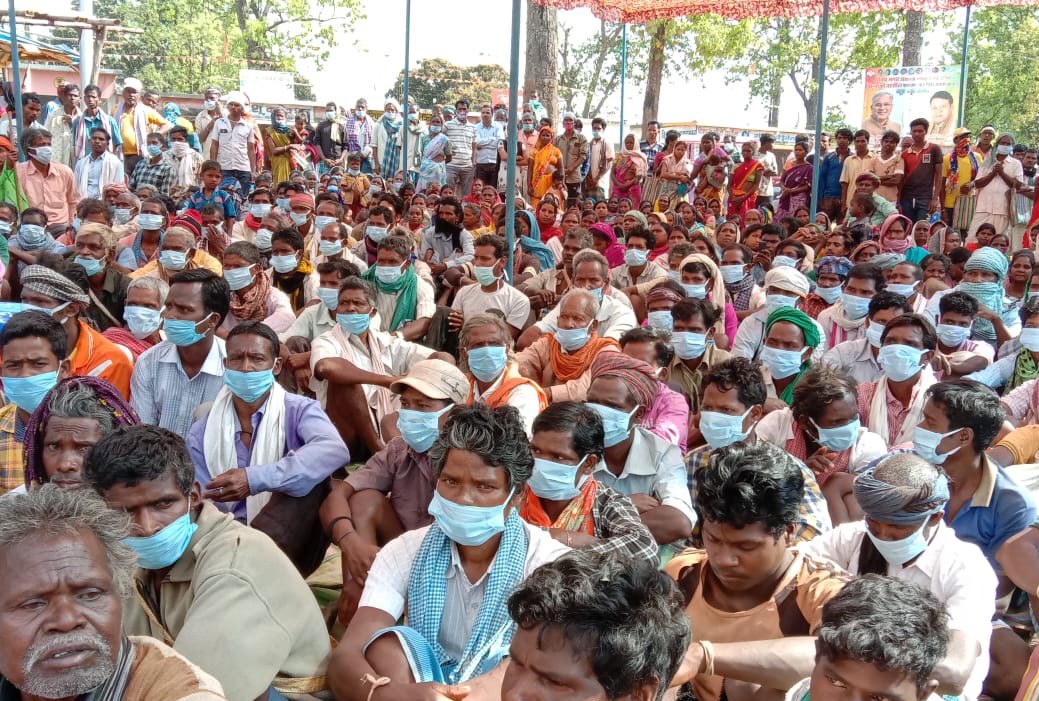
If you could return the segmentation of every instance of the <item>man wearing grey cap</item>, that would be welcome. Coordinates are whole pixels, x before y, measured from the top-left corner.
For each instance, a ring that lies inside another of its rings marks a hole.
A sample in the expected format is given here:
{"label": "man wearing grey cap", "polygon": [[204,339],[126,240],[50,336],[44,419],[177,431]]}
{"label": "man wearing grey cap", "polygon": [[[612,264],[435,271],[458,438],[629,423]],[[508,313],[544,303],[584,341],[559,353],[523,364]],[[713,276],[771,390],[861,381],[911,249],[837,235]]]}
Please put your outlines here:
{"label": "man wearing grey cap", "polygon": [[563,133],[555,139],[555,146],[561,150],[563,158],[564,182],[567,189],[567,206],[576,201],[581,196],[581,167],[589,153],[589,144],[585,136],[575,131],[576,118],[574,112],[565,112],[562,117],[563,127]]}
{"label": "man wearing grey cap", "polygon": [[248,97],[240,91],[233,91],[227,95],[228,114],[216,120],[213,125],[213,139],[210,147],[209,158],[220,163],[222,176],[234,178],[240,183],[243,197],[248,194],[252,176],[257,170],[254,129],[244,117]]}

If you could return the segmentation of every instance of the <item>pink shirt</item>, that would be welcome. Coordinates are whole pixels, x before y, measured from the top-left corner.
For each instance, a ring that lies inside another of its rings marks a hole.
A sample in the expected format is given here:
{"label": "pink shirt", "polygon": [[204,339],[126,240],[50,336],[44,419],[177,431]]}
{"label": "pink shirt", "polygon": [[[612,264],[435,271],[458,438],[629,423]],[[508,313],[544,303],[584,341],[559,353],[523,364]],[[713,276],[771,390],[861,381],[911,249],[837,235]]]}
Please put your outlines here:
{"label": "pink shirt", "polygon": [[72,169],[60,163],[51,162],[47,175],[40,171],[32,160],[15,165],[18,182],[25,194],[31,207],[39,208],[47,214],[48,224],[72,223],[76,216],[76,207],[80,199]]}
{"label": "pink shirt", "polygon": [[678,445],[684,455],[687,449],[689,417],[689,405],[684,396],[661,383],[655,399],[644,415],[640,425],[654,434],[673,444]]}

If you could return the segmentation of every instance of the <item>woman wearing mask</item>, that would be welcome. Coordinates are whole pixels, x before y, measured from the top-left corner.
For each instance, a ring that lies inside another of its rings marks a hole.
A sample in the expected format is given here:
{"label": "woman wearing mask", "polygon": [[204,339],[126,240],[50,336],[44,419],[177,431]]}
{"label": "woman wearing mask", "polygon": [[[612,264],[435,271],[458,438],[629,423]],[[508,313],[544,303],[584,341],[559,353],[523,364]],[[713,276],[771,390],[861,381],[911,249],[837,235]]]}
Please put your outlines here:
{"label": "woman wearing mask", "polygon": [[562,152],[553,144],[553,130],[548,126],[540,128],[538,140],[532,153],[531,164],[528,169],[528,189],[533,206],[537,209],[543,196],[549,191],[552,186],[553,173],[563,171]]}
{"label": "woman wearing mask", "polygon": [[438,189],[446,183],[446,164],[452,160],[452,149],[450,141],[443,131],[443,117],[435,113],[430,119],[429,134],[423,137],[422,155],[416,188],[417,192],[423,192],[433,185]]}
{"label": "woman wearing mask", "polygon": [[687,145],[684,141],[677,141],[674,145],[672,152],[665,156],[661,161],[657,172],[657,176],[661,182],[659,196],[675,196],[684,199],[689,189],[689,176],[690,164],[686,157]]}
{"label": "woman wearing mask", "polygon": [[289,298],[282,292],[272,286],[270,280],[260,266],[260,253],[256,246],[247,242],[234,242],[228,246],[223,255],[223,274],[231,291],[230,311],[217,333],[222,337],[229,331],[243,321],[261,321],[278,333],[286,332],[296,319]]}
{"label": "woman wearing mask", "polygon": [[287,120],[287,110],[283,107],[275,107],[271,113],[271,124],[264,131],[264,139],[271,167],[273,182],[282,182],[289,179],[292,168],[292,151],[294,147],[291,141],[290,126]]}
{"label": "woman wearing mask", "polygon": [[611,199],[624,197],[636,201],[641,200],[642,192],[642,182],[650,166],[645,156],[638,148],[638,144],[633,134],[628,134],[624,140],[624,145],[614,161],[611,179],[612,184]]}

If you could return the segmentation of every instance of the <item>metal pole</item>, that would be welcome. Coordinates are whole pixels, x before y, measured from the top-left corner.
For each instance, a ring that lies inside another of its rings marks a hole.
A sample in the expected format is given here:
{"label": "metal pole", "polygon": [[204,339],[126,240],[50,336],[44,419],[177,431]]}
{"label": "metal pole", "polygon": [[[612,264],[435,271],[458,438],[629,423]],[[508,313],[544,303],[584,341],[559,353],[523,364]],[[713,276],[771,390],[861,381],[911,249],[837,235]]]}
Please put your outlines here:
{"label": "metal pole", "polygon": [[[403,92],[402,110],[404,114],[402,154],[402,168],[403,172],[402,183],[410,183],[410,169],[408,165],[408,158],[409,124],[408,120],[409,110],[409,79],[411,0],[406,0],[405,52],[404,53]],[[395,173],[389,175],[392,184]]]}
{"label": "metal pole", "polygon": [[965,24],[963,35],[961,58],[961,70],[959,96],[957,115],[957,126],[963,126],[964,109],[968,67],[967,63],[968,57],[968,44],[972,5],[967,5]]}
{"label": "metal pole", "polygon": [[20,146],[20,135],[22,130],[23,116],[20,66],[15,7],[15,0],[9,0],[9,18],[11,61],[13,76],[12,83],[13,89],[15,118],[11,122],[11,129],[12,139],[19,155],[19,160],[24,162],[26,158]]}
{"label": "metal pole", "polygon": [[823,9],[820,30],[820,50],[819,69],[817,77],[817,88],[815,136],[813,172],[812,179],[810,216],[813,222],[817,211],[819,196],[821,162],[822,158],[821,146],[822,123],[824,116],[824,91],[827,57],[829,10],[829,0],[823,0]]}
{"label": "metal pole", "polygon": [[[91,76],[94,59],[93,55],[94,43],[94,28],[83,28],[80,34],[80,55],[79,59],[80,77],[80,93],[82,93],[86,86],[92,82]],[[80,0],[79,6],[81,15],[92,18],[94,14],[93,0]]]}
{"label": "metal pole", "polygon": [[511,48],[509,79],[509,116],[507,123],[508,156],[506,190],[506,237],[508,254],[506,274],[509,284],[513,281],[515,239],[515,218],[516,214],[515,201],[516,197],[518,124],[519,103],[518,98],[519,82],[519,41],[521,18],[521,0],[512,0]]}
{"label": "metal pole", "polygon": [[627,24],[624,24],[622,30],[622,45],[621,68],[620,86],[619,143],[619,147],[623,148],[625,136],[625,125],[624,118],[625,96],[626,70],[627,54]]}

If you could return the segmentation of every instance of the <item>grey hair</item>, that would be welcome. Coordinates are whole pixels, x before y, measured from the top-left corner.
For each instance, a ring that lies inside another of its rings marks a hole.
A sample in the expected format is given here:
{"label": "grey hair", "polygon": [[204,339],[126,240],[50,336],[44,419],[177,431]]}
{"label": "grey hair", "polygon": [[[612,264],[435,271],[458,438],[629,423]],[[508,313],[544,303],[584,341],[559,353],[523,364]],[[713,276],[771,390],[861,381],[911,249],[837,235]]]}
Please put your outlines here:
{"label": "grey hair", "polygon": [[518,410],[514,407],[506,405],[494,409],[481,402],[468,406],[459,406],[452,410],[438,437],[429,450],[428,455],[434,474],[439,475],[446,463],[448,454],[452,448],[473,453],[488,465],[505,469],[510,489],[516,490],[531,477],[533,466],[533,459],[525,429]]}
{"label": "grey hair", "polygon": [[160,308],[164,306],[166,300],[169,292],[169,284],[159,277],[146,276],[132,279],[128,286],[127,290],[134,289],[144,289],[157,291],[159,296],[159,304]]}
{"label": "grey hair", "polygon": [[77,419],[92,419],[97,421],[99,434],[103,436],[112,432],[116,425],[116,419],[113,411],[100,401],[94,389],[84,384],[69,383],[59,385],[55,388],[48,403],[50,410],[49,420],[54,418]]}
{"label": "grey hair", "polygon": [[599,301],[593,293],[583,288],[572,288],[560,298],[557,308],[561,310],[564,303],[571,298],[576,298],[584,304],[586,309],[590,311],[590,318],[595,319],[599,313],[600,307]]}
{"label": "grey hair", "polygon": [[936,467],[914,453],[897,453],[885,458],[878,462],[872,474],[875,478],[889,484],[912,489],[919,489],[921,496],[930,495],[935,480],[940,473]]}
{"label": "grey hair", "polygon": [[[469,343],[469,335],[472,328],[482,326],[494,326],[498,329],[509,360],[514,359],[513,346],[514,348],[512,333],[504,319],[500,314],[494,311],[482,312],[466,317],[459,334],[458,344],[459,348],[467,348]],[[463,359],[458,366],[464,372],[468,372],[468,365]]]}
{"label": "grey hair", "polygon": [[47,137],[51,139],[52,135],[50,131],[41,127],[33,127],[23,131],[20,140],[20,144],[23,151],[28,148],[33,148],[35,141],[38,137]]}
{"label": "grey hair", "polygon": [[592,250],[594,242],[591,232],[586,228],[578,226],[570,229],[564,237],[564,241],[567,239],[571,239],[577,242],[582,249]]}
{"label": "grey hair", "polygon": [[118,195],[118,197],[128,197],[130,200],[131,207],[139,209],[141,205],[141,199],[137,194],[133,192],[127,191]]}
{"label": "grey hair", "polygon": [[[170,235],[180,236],[189,250],[194,248],[198,245],[194,234],[189,228],[177,225],[169,227],[165,232],[161,241],[165,242]],[[247,244],[253,246],[248,242],[240,241],[232,243],[227,247],[230,248],[236,244]],[[230,251],[238,255],[238,249]]]}
{"label": "grey hair", "polygon": [[123,512],[109,509],[99,496],[89,490],[67,490],[52,484],[45,484],[22,495],[13,495],[0,500],[0,550],[43,536],[78,535],[85,531],[94,534],[104,547],[118,594],[125,599],[131,592],[132,575],[137,557],[133,550],[122,541],[129,534],[129,517]]}
{"label": "grey hair", "polygon": [[594,250],[589,249],[580,251],[574,256],[573,265],[575,272],[579,264],[586,262],[595,262],[600,266],[602,276],[605,280],[609,281],[609,264],[604,255]]}

